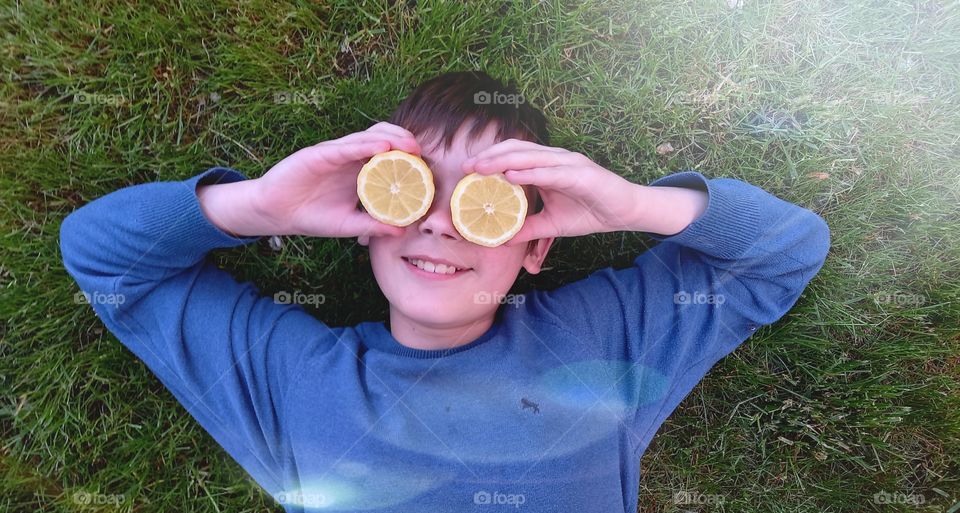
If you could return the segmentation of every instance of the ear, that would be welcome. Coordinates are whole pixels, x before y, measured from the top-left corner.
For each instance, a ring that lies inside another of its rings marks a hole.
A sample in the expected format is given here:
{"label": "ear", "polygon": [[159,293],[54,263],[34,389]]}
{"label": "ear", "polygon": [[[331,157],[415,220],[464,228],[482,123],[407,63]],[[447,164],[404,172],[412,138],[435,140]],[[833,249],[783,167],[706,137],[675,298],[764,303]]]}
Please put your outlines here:
{"label": "ear", "polygon": [[523,261],[523,266],[529,274],[538,274],[545,259],[555,239],[551,237],[536,240],[529,243],[527,251]]}

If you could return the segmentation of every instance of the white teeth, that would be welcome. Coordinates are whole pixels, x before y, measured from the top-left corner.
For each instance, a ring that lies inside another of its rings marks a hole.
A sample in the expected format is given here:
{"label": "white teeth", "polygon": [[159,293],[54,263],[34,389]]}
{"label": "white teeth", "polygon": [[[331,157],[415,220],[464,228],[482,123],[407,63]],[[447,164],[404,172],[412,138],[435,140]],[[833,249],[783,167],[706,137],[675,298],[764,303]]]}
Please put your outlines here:
{"label": "white teeth", "polygon": [[418,259],[409,259],[408,261],[425,271],[441,274],[453,274],[456,272],[457,268],[453,266],[448,266],[444,264],[435,264],[435,263]]}

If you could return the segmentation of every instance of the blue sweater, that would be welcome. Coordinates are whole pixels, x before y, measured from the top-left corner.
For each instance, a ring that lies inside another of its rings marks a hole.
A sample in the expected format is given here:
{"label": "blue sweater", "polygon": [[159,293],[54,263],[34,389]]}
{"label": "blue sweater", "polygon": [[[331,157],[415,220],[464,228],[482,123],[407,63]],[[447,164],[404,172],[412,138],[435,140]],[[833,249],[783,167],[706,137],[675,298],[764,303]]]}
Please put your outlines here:
{"label": "blue sweater", "polygon": [[204,259],[210,250],[248,244],[258,238],[230,238],[202,215],[195,192],[196,185],[247,179],[229,168],[213,168],[186,181],[139,184],[113,192],[78,209],[64,220],[60,234],[64,263],[107,328],[149,368],[196,419],[256,481],[289,511],[523,511],[634,512],[637,508],[640,458],[658,428],[709,369],[761,326],[775,322],[789,310],[823,263],[829,247],[829,229],[821,217],[740,180],[707,177],[691,170],[663,177],[650,184],[697,188],[708,192],[708,208],[691,224],[675,236],[650,235],[661,243],[637,257],[627,269],[604,268],[553,291],[533,291],[500,306],[490,330],[466,345],[446,350],[420,350],[400,345],[381,321],[346,327],[331,327],[295,305],[279,304]]}

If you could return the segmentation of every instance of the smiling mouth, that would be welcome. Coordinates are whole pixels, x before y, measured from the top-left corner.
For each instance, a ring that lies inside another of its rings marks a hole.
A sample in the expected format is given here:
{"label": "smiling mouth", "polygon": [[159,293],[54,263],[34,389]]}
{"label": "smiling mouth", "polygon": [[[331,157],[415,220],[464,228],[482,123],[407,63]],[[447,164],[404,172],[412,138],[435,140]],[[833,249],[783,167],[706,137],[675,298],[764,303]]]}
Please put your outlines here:
{"label": "smiling mouth", "polygon": [[402,259],[409,264],[414,266],[423,271],[441,275],[455,275],[472,270],[472,268],[458,267],[445,263],[434,262],[426,259],[408,257],[404,256]]}

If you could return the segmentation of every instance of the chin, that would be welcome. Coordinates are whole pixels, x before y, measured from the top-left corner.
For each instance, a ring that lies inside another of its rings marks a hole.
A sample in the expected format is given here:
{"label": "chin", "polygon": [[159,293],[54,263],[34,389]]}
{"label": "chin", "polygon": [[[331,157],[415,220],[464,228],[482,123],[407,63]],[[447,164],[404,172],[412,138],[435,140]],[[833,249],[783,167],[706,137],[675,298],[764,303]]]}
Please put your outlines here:
{"label": "chin", "polygon": [[408,318],[420,324],[444,326],[447,325],[461,325],[465,323],[471,322],[463,312],[458,309],[452,309],[450,303],[439,301],[435,302],[431,301],[424,301],[411,308],[400,309],[401,313]]}

